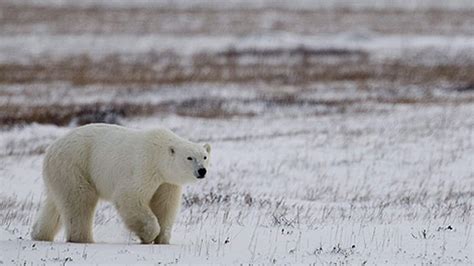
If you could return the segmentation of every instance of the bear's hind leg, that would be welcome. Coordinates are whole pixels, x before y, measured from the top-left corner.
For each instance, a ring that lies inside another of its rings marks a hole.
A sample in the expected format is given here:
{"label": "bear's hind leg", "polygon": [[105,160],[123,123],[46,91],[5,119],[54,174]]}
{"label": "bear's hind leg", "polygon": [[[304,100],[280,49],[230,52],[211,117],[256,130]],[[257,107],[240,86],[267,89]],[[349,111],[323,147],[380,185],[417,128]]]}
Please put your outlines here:
{"label": "bear's hind leg", "polygon": [[181,203],[182,190],[180,186],[164,183],[158,188],[153,197],[150,203],[150,207],[158,219],[159,224],[161,229],[159,235],[155,238],[154,243],[157,244],[170,244],[171,233],[177,214],[179,211]]}
{"label": "bear's hind leg", "polygon": [[93,243],[93,223],[95,211],[98,201],[98,196],[96,191],[90,184],[85,185],[80,185],[80,189],[66,194],[63,194],[66,198],[59,207],[65,228],[66,232],[66,242],[87,243]]}
{"label": "bear's hind leg", "polygon": [[60,215],[54,203],[50,197],[46,197],[41,208],[36,221],[33,226],[31,234],[33,240],[44,241],[53,241],[55,236],[59,230],[60,226]]}
{"label": "bear's hind leg", "polygon": [[115,203],[115,205],[119,213],[127,227],[138,236],[143,244],[148,244],[153,242],[153,241],[159,233],[160,229],[157,219],[150,208],[149,204],[138,199],[133,195],[127,196],[124,192]]}

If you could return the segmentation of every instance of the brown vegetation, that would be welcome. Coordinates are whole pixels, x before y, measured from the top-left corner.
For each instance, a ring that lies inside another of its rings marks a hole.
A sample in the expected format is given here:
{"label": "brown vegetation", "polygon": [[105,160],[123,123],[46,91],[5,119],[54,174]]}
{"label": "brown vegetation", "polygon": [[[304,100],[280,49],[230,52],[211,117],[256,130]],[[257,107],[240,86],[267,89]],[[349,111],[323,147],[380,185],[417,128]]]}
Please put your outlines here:
{"label": "brown vegetation", "polygon": [[[22,64],[0,64],[0,83],[23,83],[65,81],[78,85],[97,84],[174,84],[192,82],[224,82],[245,83],[255,81],[284,84],[304,84],[309,82],[324,81],[351,80],[355,81],[372,79],[394,81],[411,84],[430,83],[445,81],[474,83],[474,65],[448,64],[429,66],[399,61],[378,63],[370,60],[364,51],[340,49],[311,49],[303,47],[293,49],[284,49],[239,50],[231,49],[214,54],[210,53],[201,53],[193,56],[190,65],[185,64],[187,60],[171,52],[156,54],[142,54],[132,58],[125,59],[118,55],[109,56],[99,59],[92,59],[87,55],[75,56],[57,60],[46,58],[39,59],[34,63],[26,65]],[[250,58],[250,62],[242,61]]]}

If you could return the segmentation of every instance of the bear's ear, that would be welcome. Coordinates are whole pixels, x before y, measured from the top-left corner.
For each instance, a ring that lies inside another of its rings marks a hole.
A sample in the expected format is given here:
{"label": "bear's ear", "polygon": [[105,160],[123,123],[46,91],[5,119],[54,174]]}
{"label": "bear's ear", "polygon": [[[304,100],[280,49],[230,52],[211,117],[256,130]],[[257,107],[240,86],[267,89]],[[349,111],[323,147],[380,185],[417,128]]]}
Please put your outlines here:
{"label": "bear's ear", "polygon": [[210,153],[211,149],[211,148],[210,144],[207,144],[207,143],[202,146],[206,149],[207,153]]}
{"label": "bear's ear", "polygon": [[171,156],[174,156],[175,152],[175,148],[172,146],[170,147],[169,148],[169,152]]}

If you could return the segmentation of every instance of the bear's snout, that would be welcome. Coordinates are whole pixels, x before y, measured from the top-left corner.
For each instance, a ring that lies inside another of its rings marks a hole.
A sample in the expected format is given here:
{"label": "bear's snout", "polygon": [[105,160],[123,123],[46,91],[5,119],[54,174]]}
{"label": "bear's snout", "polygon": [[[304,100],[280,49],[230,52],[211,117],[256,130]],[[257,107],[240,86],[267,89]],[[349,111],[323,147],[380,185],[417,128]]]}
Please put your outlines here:
{"label": "bear's snout", "polygon": [[207,172],[208,171],[204,168],[200,168],[198,171],[199,176],[197,178],[201,179],[204,178]]}

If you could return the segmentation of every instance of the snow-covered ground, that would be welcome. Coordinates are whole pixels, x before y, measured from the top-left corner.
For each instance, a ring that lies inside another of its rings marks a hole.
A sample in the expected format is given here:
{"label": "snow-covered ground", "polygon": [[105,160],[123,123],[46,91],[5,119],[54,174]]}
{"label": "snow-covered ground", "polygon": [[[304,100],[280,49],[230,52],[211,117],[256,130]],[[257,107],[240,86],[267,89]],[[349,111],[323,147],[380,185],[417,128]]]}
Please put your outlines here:
{"label": "snow-covered ground", "polygon": [[[10,265],[94,263],[220,263],[457,264],[472,265],[474,250],[472,203],[474,196],[474,45],[471,12],[474,8],[471,0],[439,1],[434,0],[292,1],[264,0],[201,1],[0,0],[0,264]],[[111,121],[135,128],[168,127],[183,137],[213,145],[212,164],[208,178],[185,189],[183,203],[170,245],[140,245],[138,239],[126,229],[110,202],[100,202],[95,219],[95,244],[65,244],[62,231],[54,243],[31,241],[29,233],[44,192],[40,174],[45,147],[80,123]]]}
{"label": "snow-covered ground", "polygon": [[28,239],[31,226],[43,189],[40,173],[43,148],[55,138],[65,133],[68,129],[52,126],[33,125],[2,132],[0,144],[10,155],[2,154],[0,169],[2,195],[0,248],[4,263],[57,262],[93,263],[172,262],[190,263],[201,262],[279,262],[298,263],[303,262],[396,263],[472,263],[472,226],[471,221],[474,149],[473,140],[473,103],[454,106],[397,106],[385,112],[294,117],[267,115],[218,121],[170,116],[125,120],[125,126],[147,128],[157,125],[173,128],[177,133],[194,140],[213,143],[213,162],[209,178],[186,189],[184,205],[178,220],[171,246],[139,246],[136,238],[125,229],[112,206],[107,203],[102,203],[97,212],[94,232],[98,243],[89,245],[33,242]]}
{"label": "snow-covered ground", "polygon": [[[300,47],[317,50],[330,49],[344,49],[368,51],[375,60],[400,59],[409,60],[416,55],[423,52],[432,53],[423,55],[426,61],[430,60],[438,63],[442,60],[444,64],[470,62],[474,61],[474,36],[422,36],[398,35],[382,36],[369,32],[360,32],[344,33],[326,36],[300,35],[284,33],[275,33],[242,37],[234,36],[174,36],[152,35],[136,37],[132,39],[126,35],[110,35],[106,36],[86,35],[66,35],[10,36],[0,37],[0,63],[24,63],[44,58],[53,60],[86,54],[95,60],[99,60],[114,55],[120,54],[127,58],[134,54],[147,54],[173,51],[183,56],[190,56],[200,53],[211,52],[215,53],[224,52],[230,49],[241,50],[273,50],[278,49],[285,50],[296,49]],[[422,64],[427,62],[417,62]]]}

